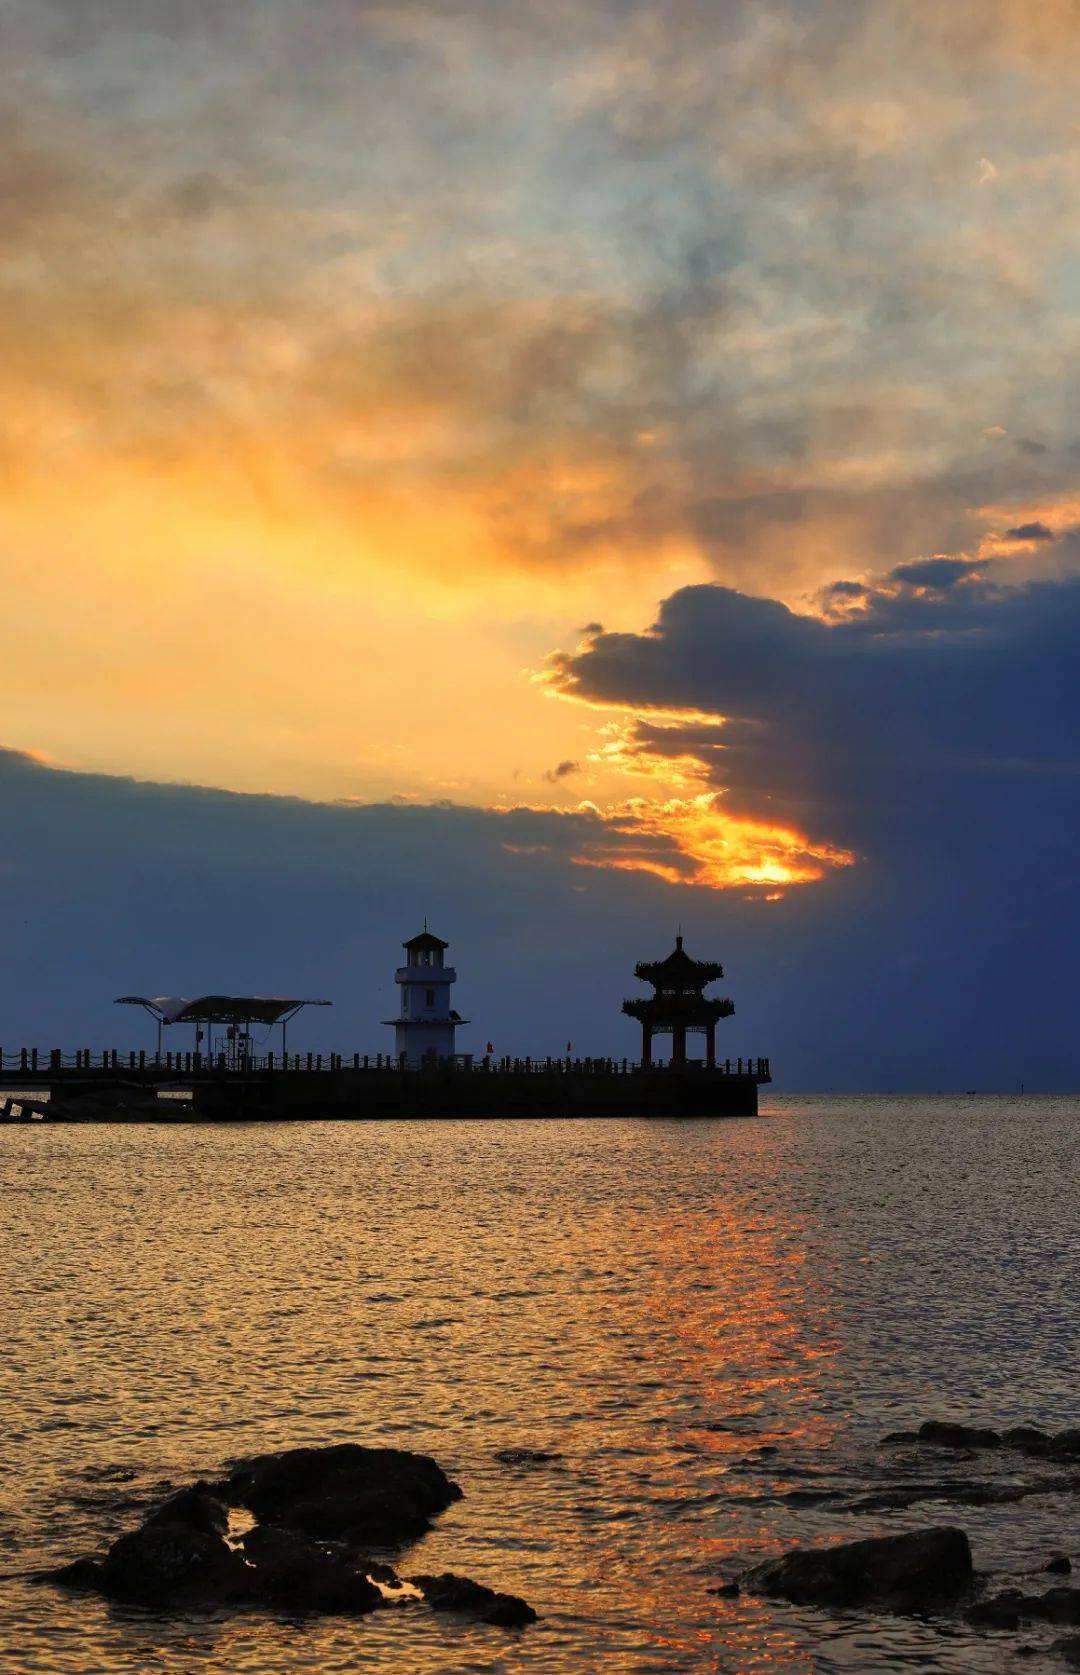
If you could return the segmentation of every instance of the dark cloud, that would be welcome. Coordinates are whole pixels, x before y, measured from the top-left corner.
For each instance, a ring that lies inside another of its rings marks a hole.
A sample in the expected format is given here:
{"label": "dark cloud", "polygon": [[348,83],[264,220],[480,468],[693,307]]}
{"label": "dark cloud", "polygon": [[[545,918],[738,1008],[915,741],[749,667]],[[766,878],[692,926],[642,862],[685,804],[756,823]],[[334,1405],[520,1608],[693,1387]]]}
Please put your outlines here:
{"label": "dark cloud", "polygon": [[[835,841],[893,848],[890,823],[897,806],[929,836],[946,805],[955,810],[966,795],[1012,797],[1018,784],[1041,780],[1068,801],[1075,796],[1080,772],[1080,671],[1071,648],[1080,629],[1080,579],[1003,588],[973,562],[936,560],[896,568],[881,585],[847,595],[858,604],[835,622],[798,614],[780,603],[710,586],[685,589],[665,600],[656,624],[645,634],[603,634],[583,650],[557,659],[557,676],[565,690],[592,700],[639,708],[690,709],[726,717],[726,747],[709,760],[732,805],[753,813],[786,811]],[[665,729],[665,751],[700,747],[697,724]]]}
{"label": "dark cloud", "polygon": [[936,557],[896,566],[890,573],[890,579],[916,587],[941,592],[945,591],[964,581],[979,575],[982,567],[976,562],[944,557]]}
{"label": "dark cloud", "polygon": [[[862,859],[849,877],[814,891],[819,901],[850,891],[859,895],[861,920],[845,906],[813,950],[805,947],[807,996],[836,977],[832,962],[860,962],[866,993],[847,992],[836,1018],[836,1042],[857,1036],[867,1086],[877,1086],[884,1061],[936,1062],[944,1086],[950,1050],[973,1065],[971,1085],[987,1085],[979,1054],[1004,1086],[1024,1080],[1020,1065],[1041,1061],[1062,1087],[1080,1078],[1080,1051],[1072,1021],[1074,951],[1080,927],[1074,848],[1080,813],[1080,579],[1008,588],[964,565],[886,578],[837,622],[800,615],[778,603],[715,587],[684,589],[665,601],[655,625],[645,634],[606,634],[559,665],[565,691],[638,710],[637,746],[652,753],[696,756],[727,807],[762,820],[781,819],[856,850]],[[724,723],[653,724],[648,708],[714,712]],[[897,1042],[885,1040],[888,1018]]]}
{"label": "dark cloud", "polygon": [[1025,541],[1049,541],[1054,539],[1054,531],[1044,523],[1037,521],[1033,521],[1010,528],[1005,531],[1006,539]]}
{"label": "dark cloud", "polygon": [[[587,1030],[610,1051],[633,1049],[618,1015],[623,977],[642,953],[630,931],[650,897],[670,899],[670,886],[577,863],[638,855],[680,866],[681,856],[663,836],[608,824],[595,813],[435,806],[337,805],[160,784],[54,769],[17,752],[0,750],[0,941],[0,1047],[127,1043],[136,1021],[113,1012],[113,997],[128,992],[295,992],[325,994],[336,1002],[334,1012],[310,1021],[313,1043],[375,1052],[387,1044],[378,1020],[394,1013],[392,976],[401,944],[426,914],[452,945],[462,971],[462,1011],[478,1020],[477,1039],[496,1038],[505,1051],[547,1051]],[[565,971],[566,948],[592,944],[596,955]],[[657,902],[657,919],[666,927],[675,909]]]}
{"label": "dark cloud", "polygon": [[554,783],[579,772],[581,767],[580,762],[572,759],[566,759],[561,761],[551,769],[546,771],[544,775],[545,780]]}

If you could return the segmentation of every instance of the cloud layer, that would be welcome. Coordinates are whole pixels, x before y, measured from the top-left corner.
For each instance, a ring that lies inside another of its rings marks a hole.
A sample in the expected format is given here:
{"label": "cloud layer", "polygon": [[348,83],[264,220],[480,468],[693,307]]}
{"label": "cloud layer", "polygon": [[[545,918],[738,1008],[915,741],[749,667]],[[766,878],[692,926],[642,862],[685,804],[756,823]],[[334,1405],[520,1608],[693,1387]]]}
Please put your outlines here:
{"label": "cloud layer", "polygon": [[877,583],[835,582],[821,590],[821,615],[796,613],[783,604],[710,585],[685,589],[665,601],[655,625],[644,634],[595,633],[578,652],[554,656],[548,679],[567,697],[638,713],[620,744],[624,756],[692,764],[720,796],[718,806],[741,817],[784,820],[879,856],[914,825],[929,840],[941,817],[1000,803],[1003,816],[1017,800],[1057,798],[1064,819],[1080,786],[1080,674],[1073,651],[1080,629],[1080,577],[1007,587],[995,580],[993,564],[940,558],[897,566]]}

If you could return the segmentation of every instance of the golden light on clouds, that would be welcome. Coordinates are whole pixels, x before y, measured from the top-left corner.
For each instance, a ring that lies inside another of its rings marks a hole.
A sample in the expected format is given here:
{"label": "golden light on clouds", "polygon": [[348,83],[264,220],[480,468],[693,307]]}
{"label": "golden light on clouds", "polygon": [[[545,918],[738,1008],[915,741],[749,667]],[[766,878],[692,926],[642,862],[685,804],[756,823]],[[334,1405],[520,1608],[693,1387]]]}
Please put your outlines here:
{"label": "golden light on clouds", "polygon": [[[753,820],[724,812],[722,797],[712,792],[653,803],[643,798],[629,799],[622,807],[605,811],[603,817],[611,832],[633,840],[627,846],[613,844],[607,853],[588,852],[577,857],[579,864],[650,873],[672,884],[700,886],[716,890],[745,889],[775,899],[790,887],[821,881],[829,871],[854,865],[855,853],[833,845],[814,841],[793,828]],[[655,841],[657,848],[634,847],[640,840]]]}
{"label": "golden light on clouds", "polygon": [[[527,676],[584,621],[646,638],[663,600],[703,582],[795,606],[838,577],[866,578],[924,554],[967,554],[1049,575],[1065,550],[1023,526],[1080,523],[1067,419],[1076,316],[1060,277],[1072,262],[1080,155],[1074,124],[1075,0],[912,0],[900,37],[889,0],[760,8],[644,5],[364,8],[309,0],[180,7],[11,0],[12,97],[0,159],[5,238],[0,268],[0,575],[19,650],[0,663],[3,742],[83,768],[325,799],[453,799],[480,808],[595,805],[617,864],[720,888],[785,889],[850,863],[848,852],[797,828],[808,800],[742,796],[722,715],[548,703]],[[833,613],[865,611],[853,593]]]}

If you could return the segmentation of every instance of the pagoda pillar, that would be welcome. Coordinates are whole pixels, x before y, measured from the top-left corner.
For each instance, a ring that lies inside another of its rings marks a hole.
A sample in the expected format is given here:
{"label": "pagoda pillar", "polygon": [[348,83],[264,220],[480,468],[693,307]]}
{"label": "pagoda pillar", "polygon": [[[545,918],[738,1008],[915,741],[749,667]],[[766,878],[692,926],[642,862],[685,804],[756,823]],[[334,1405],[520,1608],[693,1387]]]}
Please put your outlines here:
{"label": "pagoda pillar", "polygon": [[642,1067],[647,1068],[652,1066],[652,1031],[650,1025],[642,1023]]}
{"label": "pagoda pillar", "polygon": [[672,1058],[674,1065],[681,1067],[686,1064],[686,1030],[684,1025],[676,1025],[672,1030]]}
{"label": "pagoda pillar", "polygon": [[711,1021],[707,1024],[706,1035],[706,1062],[707,1068],[714,1069],[716,1064],[715,1041],[715,1022]]}

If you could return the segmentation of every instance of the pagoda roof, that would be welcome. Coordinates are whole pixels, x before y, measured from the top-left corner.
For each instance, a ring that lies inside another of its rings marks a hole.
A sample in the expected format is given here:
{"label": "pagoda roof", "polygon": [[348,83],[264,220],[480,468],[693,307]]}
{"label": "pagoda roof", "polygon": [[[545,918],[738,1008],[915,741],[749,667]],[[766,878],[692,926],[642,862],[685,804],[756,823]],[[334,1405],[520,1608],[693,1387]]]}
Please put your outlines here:
{"label": "pagoda roof", "polygon": [[412,951],[425,951],[444,950],[449,947],[449,943],[430,933],[425,926],[425,930],[402,944],[405,949]]}
{"label": "pagoda roof", "polygon": [[678,934],[674,951],[663,960],[654,962],[640,962],[635,967],[635,975],[641,979],[665,987],[675,983],[681,986],[702,986],[723,976],[723,966],[718,962],[696,961],[684,951],[682,934]]}

